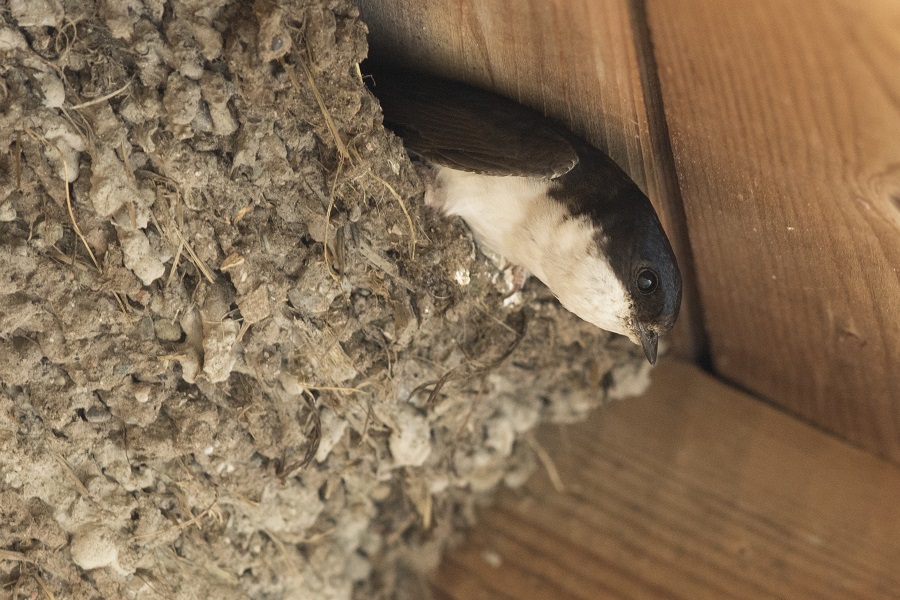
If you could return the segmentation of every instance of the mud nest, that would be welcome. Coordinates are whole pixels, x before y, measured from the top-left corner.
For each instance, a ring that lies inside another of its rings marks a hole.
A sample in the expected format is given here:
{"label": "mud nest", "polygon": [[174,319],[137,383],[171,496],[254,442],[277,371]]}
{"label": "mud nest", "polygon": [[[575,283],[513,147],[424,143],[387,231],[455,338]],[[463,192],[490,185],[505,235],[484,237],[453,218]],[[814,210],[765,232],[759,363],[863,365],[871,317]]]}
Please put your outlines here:
{"label": "mud nest", "polygon": [[422,205],[419,181],[398,140],[382,128],[379,106],[363,85],[358,65],[366,56],[366,28],[350,2],[302,0],[281,3],[216,0],[7,0],[0,4],[0,526],[0,595],[41,598],[390,598],[403,596],[404,581],[435,566],[442,549],[473,521],[473,507],[502,483],[521,485],[535,464],[527,433],[541,421],[575,421],[609,397],[639,390],[647,379],[638,349],[567,314],[537,281],[510,297],[504,272],[480,255],[464,225],[432,213]]}

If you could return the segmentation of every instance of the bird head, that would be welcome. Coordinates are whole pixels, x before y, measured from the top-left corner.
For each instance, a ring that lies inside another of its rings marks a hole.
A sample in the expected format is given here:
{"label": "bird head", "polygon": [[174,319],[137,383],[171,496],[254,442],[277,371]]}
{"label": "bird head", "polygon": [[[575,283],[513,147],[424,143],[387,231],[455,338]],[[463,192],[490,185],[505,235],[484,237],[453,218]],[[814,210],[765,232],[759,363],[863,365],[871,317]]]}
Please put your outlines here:
{"label": "bird head", "polygon": [[615,276],[618,292],[625,300],[626,308],[620,312],[617,332],[627,336],[635,343],[641,346],[649,362],[656,364],[659,337],[673,328],[680,307],[682,292],[682,280],[675,257],[665,233],[648,199],[638,190],[640,197],[631,199],[632,211],[618,212],[615,218],[601,219],[596,244],[596,257],[606,263]]}
{"label": "bird head", "polygon": [[656,363],[659,337],[673,327],[680,307],[682,288],[681,277],[673,251],[649,200],[635,187],[638,196],[630,198],[623,209],[583,216],[570,222],[567,234],[560,237],[560,247],[569,264],[548,270],[546,282],[565,307],[583,319],[605,330],[623,335],[642,348],[650,364]]}
{"label": "bird head", "polygon": [[626,322],[627,329],[625,333],[633,342],[641,346],[651,365],[656,363],[659,336],[667,332],[673,327],[680,306],[681,294],[681,281],[677,266],[673,261],[658,260],[642,260],[633,265],[632,274],[629,280],[621,282],[627,287],[631,303],[631,310]]}

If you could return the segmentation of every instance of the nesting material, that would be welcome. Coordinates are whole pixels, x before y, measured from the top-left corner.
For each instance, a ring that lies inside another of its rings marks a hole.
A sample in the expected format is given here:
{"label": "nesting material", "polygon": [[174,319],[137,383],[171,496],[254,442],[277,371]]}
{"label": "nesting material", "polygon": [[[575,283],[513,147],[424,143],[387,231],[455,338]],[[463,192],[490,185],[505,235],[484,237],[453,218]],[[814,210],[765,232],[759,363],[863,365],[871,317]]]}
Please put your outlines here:
{"label": "nesting material", "polygon": [[511,303],[502,274],[477,251],[463,223],[443,219],[423,206],[421,185],[399,142],[381,128],[379,107],[359,77],[358,64],[366,56],[366,27],[346,0],[270,2],[128,0],[14,1],[0,15],[0,540],[0,588],[24,598],[395,598],[438,560],[442,549],[472,523],[473,507],[503,483],[520,484],[537,463],[524,436],[541,421],[577,421],[611,394],[639,392],[647,374],[637,347],[604,334],[562,310],[543,286],[534,281]]}

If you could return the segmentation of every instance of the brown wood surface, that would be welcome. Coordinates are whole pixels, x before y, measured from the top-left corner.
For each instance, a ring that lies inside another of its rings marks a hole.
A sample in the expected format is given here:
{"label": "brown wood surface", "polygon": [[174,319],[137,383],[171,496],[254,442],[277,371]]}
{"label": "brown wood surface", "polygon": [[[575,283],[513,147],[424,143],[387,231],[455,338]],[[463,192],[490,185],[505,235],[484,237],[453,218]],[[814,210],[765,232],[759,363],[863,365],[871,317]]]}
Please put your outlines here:
{"label": "brown wood surface", "polygon": [[647,0],[647,14],[708,329],[714,367],[718,373],[862,447],[900,462],[900,3],[850,0],[759,1]]}
{"label": "brown wood surface", "polygon": [[573,600],[681,598],[687,600],[747,599],[874,600],[900,597],[900,469],[720,383],[691,366],[668,361],[655,371],[653,387],[644,397],[623,401],[598,411],[588,422],[570,427],[544,429],[539,438],[557,466],[567,491],[558,494],[543,471],[534,476],[522,491],[504,491],[495,507],[484,511],[468,542],[447,557],[433,582],[437,600]]}
{"label": "brown wood surface", "polygon": [[705,350],[703,339],[683,212],[677,192],[670,151],[655,125],[663,120],[659,105],[644,102],[643,87],[652,86],[645,63],[651,59],[644,43],[634,39],[633,13],[627,0],[570,0],[562,3],[539,0],[460,0],[448,3],[426,0],[360,0],[362,15],[369,27],[371,53],[394,63],[463,81],[497,92],[529,105],[560,121],[608,153],[633,177],[655,204],[672,241],[686,280],[685,300],[676,330],[670,335],[676,354],[694,359]]}

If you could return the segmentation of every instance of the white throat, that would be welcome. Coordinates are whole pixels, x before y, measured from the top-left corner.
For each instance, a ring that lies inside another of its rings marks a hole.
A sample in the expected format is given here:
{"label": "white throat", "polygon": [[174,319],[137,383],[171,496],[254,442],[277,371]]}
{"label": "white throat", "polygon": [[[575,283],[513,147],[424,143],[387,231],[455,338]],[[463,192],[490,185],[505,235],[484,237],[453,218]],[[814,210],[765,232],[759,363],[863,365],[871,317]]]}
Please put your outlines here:
{"label": "white throat", "polygon": [[597,241],[603,235],[587,216],[573,218],[564,205],[549,197],[550,181],[535,178],[486,176],[436,166],[435,188],[427,192],[426,201],[448,214],[462,217],[474,232],[479,242],[514,263],[525,267],[547,285],[565,307],[583,319],[603,329],[633,337],[631,322],[632,307],[626,290],[614,273],[608,261],[598,250]]}

